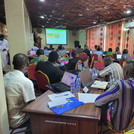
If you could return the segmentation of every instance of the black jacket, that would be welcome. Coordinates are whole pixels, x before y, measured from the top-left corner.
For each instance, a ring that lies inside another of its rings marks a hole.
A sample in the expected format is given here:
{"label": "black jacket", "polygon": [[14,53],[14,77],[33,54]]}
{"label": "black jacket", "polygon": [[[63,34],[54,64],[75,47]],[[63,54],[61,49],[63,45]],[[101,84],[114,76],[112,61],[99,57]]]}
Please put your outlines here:
{"label": "black jacket", "polygon": [[66,71],[67,70],[65,66],[60,67],[60,70],[59,67],[54,66],[51,62],[47,61],[48,62],[41,61],[40,60],[37,64],[35,71],[40,70],[47,75],[50,81],[50,84],[56,83],[60,81],[61,81],[62,75],[63,77],[64,71]]}

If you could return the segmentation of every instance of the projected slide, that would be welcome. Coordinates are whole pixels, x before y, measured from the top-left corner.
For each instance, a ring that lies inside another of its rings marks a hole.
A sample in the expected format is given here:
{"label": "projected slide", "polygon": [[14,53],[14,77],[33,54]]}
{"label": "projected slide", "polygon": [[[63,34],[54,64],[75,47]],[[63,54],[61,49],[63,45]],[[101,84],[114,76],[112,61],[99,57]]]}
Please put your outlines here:
{"label": "projected slide", "polygon": [[46,28],[46,44],[67,44],[67,31],[63,29],[54,29]]}

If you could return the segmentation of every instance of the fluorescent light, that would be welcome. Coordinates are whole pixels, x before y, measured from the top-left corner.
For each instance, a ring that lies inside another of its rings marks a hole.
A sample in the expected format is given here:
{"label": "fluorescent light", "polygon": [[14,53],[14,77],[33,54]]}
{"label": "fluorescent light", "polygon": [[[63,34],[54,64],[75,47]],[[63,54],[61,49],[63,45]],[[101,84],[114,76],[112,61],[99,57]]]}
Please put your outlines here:
{"label": "fluorescent light", "polygon": [[131,12],[131,10],[129,8],[126,12],[126,14],[130,14]]}
{"label": "fluorescent light", "polygon": [[44,27],[43,25],[42,27]]}
{"label": "fluorescent light", "polygon": [[43,19],[45,18],[42,14],[42,16],[39,17]]}
{"label": "fluorescent light", "polygon": [[39,0],[40,2],[44,2],[46,0]]}
{"label": "fluorescent light", "polygon": [[96,24],[96,21],[94,21],[93,24]]}
{"label": "fluorescent light", "polygon": [[83,16],[83,14],[79,14],[79,16]]}

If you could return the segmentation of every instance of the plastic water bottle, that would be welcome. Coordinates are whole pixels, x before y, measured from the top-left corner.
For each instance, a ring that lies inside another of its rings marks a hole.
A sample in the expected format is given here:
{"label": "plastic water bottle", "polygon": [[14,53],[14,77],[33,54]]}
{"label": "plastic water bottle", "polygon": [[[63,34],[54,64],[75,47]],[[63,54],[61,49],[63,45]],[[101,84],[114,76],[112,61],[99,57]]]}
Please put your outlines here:
{"label": "plastic water bottle", "polygon": [[75,82],[74,77],[71,77],[70,88],[71,93],[75,93]]}
{"label": "plastic water bottle", "polygon": [[79,92],[81,87],[80,76],[77,76],[76,83],[76,91]]}
{"label": "plastic water bottle", "polygon": [[96,71],[95,67],[94,66],[91,72],[93,80],[94,79],[95,79],[97,75],[95,74],[97,74]]}

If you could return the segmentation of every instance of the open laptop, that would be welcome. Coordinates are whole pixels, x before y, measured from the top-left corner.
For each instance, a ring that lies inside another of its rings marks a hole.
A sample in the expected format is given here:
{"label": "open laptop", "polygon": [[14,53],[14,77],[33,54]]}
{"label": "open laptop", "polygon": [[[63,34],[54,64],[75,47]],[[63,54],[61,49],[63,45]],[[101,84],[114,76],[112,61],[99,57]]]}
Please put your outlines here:
{"label": "open laptop", "polygon": [[61,80],[61,82],[56,83],[48,85],[47,87],[48,87],[54,92],[58,93],[68,91],[70,91],[70,87],[71,77],[74,77],[74,80],[76,80],[77,75],[70,73],[65,71],[63,76]]}
{"label": "open laptop", "polygon": [[117,59],[121,59],[122,55],[121,54],[117,54]]}
{"label": "open laptop", "polygon": [[93,81],[91,73],[89,69],[90,68],[86,69],[83,71],[79,72],[80,79],[83,87],[87,86],[85,87],[89,88],[94,82],[94,79]]}

